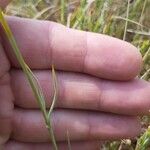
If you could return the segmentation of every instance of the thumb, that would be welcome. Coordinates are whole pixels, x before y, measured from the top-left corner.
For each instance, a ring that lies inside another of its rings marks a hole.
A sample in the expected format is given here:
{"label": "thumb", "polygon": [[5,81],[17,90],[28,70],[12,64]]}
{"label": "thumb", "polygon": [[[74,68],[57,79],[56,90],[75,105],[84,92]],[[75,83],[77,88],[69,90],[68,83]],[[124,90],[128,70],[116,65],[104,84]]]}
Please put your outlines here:
{"label": "thumb", "polygon": [[0,0],[0,6],[1,8],[5,8],[10,1],[11,0]]}

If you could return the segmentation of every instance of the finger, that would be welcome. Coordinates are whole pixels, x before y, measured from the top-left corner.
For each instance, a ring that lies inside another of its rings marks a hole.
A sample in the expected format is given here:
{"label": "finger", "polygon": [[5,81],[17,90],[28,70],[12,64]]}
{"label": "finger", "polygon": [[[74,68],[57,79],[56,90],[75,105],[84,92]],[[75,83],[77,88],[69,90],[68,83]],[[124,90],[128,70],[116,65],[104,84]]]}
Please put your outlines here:
{"label": "finger", "polygon": [[10,85],[9,80],[9,76],[10,75],[6,74],[4,76],[0,78],[0,145],[4,143],[8,140],[11,133],[11,119],[13,112],[13,97],[11,89],[9,83]]}
{"label": "finger", "polygon": [[[0,68],[0,79],[8,72],[10,68],[10,64],[7,58],[3,49],[3,47],[0,42],[0,65],[1,63]],[[1,43],[1,38],[0,41]]]}
{"label": "finger", "polygon": [[10,86],[10,77],[8,73],[9,69],[10,69],[10,65],[8,60],[5,54],[2,46],[0,42],[0,145],[6,142],[9,138],[9,136],[11,132],[11,121],[10,119],[12,114],[13,108],[13,101],[12,103],[13,97],[12,92]]}
{"label": "finger", "polygon": [[[66,141],[67,133],[69,133],[69,136],[72,141],[91,140],[117,139],[132,138],[140,133],[140,126],[139,122],[136,118],[132,117],[115,115],[111,114],[106,114],[94,112],[79,111],[69,110],[57,110],[55,111],[54,111],[52,119],[54,132],[56,137],[57,141]],[[13,124],[12,139],[23,142],[47,142],[49,141],[49,137],[48,132],[45,126],[42,115],[41,115],[40,111],[37,110],[33,111],[27,111],[19,109],[15,111],[13,120]]]}
{"label": "finger", "polygon": [[[48,150],[53,150],[53,148],[51,144],[47,143],[24,143],[13,141],[11,141],[7,143],[6,144],[2,150],[34,150],[32,149],[39,150],[43,150],[41,149]],[[102,144],[98,141],[88,141],[84,142],[71,142],[71,150],[84,150],[82,149],[91,150],[100,150],[100,145]],[[68,145],[65,141],[65,143],[62,142],[57,144],[59,148],[59,150],[66,150],[68,149]]]}
{"label": "finger", "polygon": [[[95,76],[104,78],[108,79],[123,80],[127,80],[135,77],[139,73],[141,66],[141,56],[137,49],[133,46],[126,42],[104,35],[73,30],[58,24],[46,21],[38,21],[26,19],[22,19],[14,17],[10,17],[12,18],[8,18],[9,23],[14,34],[21,51],[27,63],[31,68],[36,69],[49,69],[53,63],[56,69],[61,70],[79,72],[87,73]],[[19,66],[15,59],[12,55],[8,46],[7,40],[6,39],[4,44],[13,66]]]}
{"label": "finger", "polygon": [[[70,73],[62,72],[57,72],[58,84],[58,90],[59,92],[56,107],[59,108],[66,108],[81,109],[96,110],[115,113],[131,115],[136,115],[149,114],[150,103],[149,98],[150,100],[150,84],[144,80],[136,79],[132,81],[126,82],[116,82],[104,80],[81,74]],[[38,105],[31,89],[22,72],[21,71],[13,70],[11,73],[12,87],[15,97],[15,105],[24,108],[38,108]],[[39,81],[44,93],[48,109],[50,106],[52,101],[53,93],[54,93],[53,88],[52,79],[50,71],[35,71],[34,73]]]}

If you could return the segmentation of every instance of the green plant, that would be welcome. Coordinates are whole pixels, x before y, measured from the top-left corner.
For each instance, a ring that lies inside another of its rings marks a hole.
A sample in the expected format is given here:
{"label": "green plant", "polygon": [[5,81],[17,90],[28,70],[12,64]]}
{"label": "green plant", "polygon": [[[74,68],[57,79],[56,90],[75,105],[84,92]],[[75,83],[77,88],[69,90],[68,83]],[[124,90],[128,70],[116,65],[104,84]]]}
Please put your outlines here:
{"label": "green plant", "polygon": [[52,139],[53,146],[55,150],[59,150],[58,149],[55,138],[53,131],[51,117],[52,112],[54,108],[55,103],[57,98],[57,81],[54,67],[52,64],[52,73],[53,83],[54,91],[54,95],[53,99],[52,104],[49,111],[46,110],[46,107],[44,95],[40,86],[37,79],[29,67],[28,67],[23,58],[18,47],[14,37],[9,27],[9,26],[4,17],[2,10],[0,8],[0,22],[2,25],[5,31],[7,37],[13,49],[13,51],[21,67],[29,82],[33,92],[35,96],[42,113],[45,120],[46,126],[46,127],[48,130],[51,141]]}

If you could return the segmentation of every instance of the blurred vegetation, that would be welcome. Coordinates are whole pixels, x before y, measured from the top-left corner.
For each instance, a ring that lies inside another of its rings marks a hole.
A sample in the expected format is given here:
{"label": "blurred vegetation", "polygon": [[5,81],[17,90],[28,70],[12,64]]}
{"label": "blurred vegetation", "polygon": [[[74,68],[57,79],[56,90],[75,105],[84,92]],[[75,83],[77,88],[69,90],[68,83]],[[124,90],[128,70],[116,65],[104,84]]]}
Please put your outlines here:
{"label": "blurred vegetation", "polygon": [[[143,79],[150,81],[150,0],[13,0],[7,8],[6,10],[6,14],[11,15],[29,18],[40,19],[45,20],[49,20],[61,23],[69,27],[77,29],[82,30],[105,34],[125,40],[131,43],[137,47],[142,54],[144,63],[143,68],[139,76]],[[128,139],[126,140],[110,142],[106,142],[101,149],[104,150],[150,150],[150,131],[149,127],[150,123],[150,116],[142,116],[141,121],[143,127],[143,131],[140,136],[133,140]]]}

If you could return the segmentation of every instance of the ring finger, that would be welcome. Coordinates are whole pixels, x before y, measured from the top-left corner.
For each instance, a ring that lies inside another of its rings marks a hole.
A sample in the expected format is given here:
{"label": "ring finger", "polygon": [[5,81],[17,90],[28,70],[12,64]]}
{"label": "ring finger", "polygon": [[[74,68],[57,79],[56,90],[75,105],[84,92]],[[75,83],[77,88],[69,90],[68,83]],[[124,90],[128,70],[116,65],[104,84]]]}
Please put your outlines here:
{"label": "ring finger", "polygon": [[[57,142],[58,141],[66,141],[67,139],[67,133],[69,134],[70,140],[74,141],[97,140],[102,140],[126,138],[130,138],[134,137],[139,134],[140,130],[140,125],[138,120],[134,117],[124,116],[118,115],[93,112],[74,110],[57,109],[53,113],[52,119],[54,132],[56,137]],[[16,109],[14,113],[13,122],[13,129],[11,138],[18,141],[23,142],[48,142],[49,140],[49,135],[45,126],[44,120],[40,111],[36,110],[28,110]]]}

